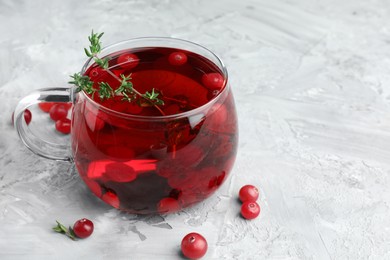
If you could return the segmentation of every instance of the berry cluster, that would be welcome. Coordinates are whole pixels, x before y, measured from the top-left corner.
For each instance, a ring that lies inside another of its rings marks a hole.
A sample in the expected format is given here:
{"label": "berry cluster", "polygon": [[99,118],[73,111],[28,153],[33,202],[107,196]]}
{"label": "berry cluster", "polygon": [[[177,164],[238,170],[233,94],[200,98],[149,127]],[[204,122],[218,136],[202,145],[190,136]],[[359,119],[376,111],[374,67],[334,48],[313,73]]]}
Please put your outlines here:
{"label": "berry cluster", "polygon": [[50,117],[55,123],[55,127],[57,131],[63,134],[69,134],[71,129],[71,120],[67,117],[68,115],[68,111],[72,108],[72,103],[47,102],[43,102],[38,104],[39,108],[45,113],[49,113]]}
{"label": "berry cluster", "polygon": [[[184,237],[181,242],[181,251],[184,256],[189,259],[198,259],[203,257],[206,253],[208,248],[208,244],[206,239],[200,234],[195,232],[191,232]],[[241,209],[241,215],[246,219],[254,219],[259,215],[260,211],[260,206],[256,202],[259,197],[259,191],[255,186],[251,185],[245,185],[240,189],[239,194],[239,198],[241,202],[243,202]],[[57,225],[52,229],[58,233],[62,233],[66,235],[70,238],[74,240],[77,238],[85,238],[91,235],[93,231],[94,227],[93,223],[89,220],[84,218],[79,220],[74,224],[73,228],[69,227],[68,229],[57,221]],[[167,205],[161,207],[170,207],[169,204],[170,204],[167,200]],[[56,114],[60,112],[52,112]]]}
{"label": "berry cluster", "polygon": [[248,220],[256,218],[260,213],[260,207],[256,202],[259,196],[259,192],[257,188],[255,186],[251,185],[245,185],[240,189],[239,194],[239,198],[241,202],[243,202],[242,206],[241,207],[241,216]]}
{"label": "berry cluster", "polygon": [[[259,215],[260,211],[260,206],[256,202],[259,196],[259,191],[255,186],[251,185],[245,185],[240,189],[239,194],[239,200],[244,203],[241,208],[241,215],[246,219],[254,219]],[[205,238],[201,235],[193,232],[186,235],[182,240],[181,246],[181,250],[184,256],[190,259],[198,259],[202,257],[206,254],[208,246]]]}

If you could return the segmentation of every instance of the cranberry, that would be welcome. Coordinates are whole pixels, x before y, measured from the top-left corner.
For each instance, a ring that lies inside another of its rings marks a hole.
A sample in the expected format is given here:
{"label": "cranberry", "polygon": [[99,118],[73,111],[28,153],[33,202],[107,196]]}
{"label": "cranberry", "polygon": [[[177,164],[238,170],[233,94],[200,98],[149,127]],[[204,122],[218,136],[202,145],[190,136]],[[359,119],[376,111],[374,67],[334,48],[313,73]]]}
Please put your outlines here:
{"label": "cranberry", "polygon": [[124,53],[117,58],[117,62],[120,67],[126,69],[131,69],[137,66],[139,62],[139,58],[134,54],[130,53]]}
{"label": "cranberry", "polygon": [[102,190],[100,185],[96,182],[92,180],[85,178],[84,179],[84,180],[88,187],[97,197],[101,197],[102,195]]}
{"label": "cranberry", "polygon": [[223,182],[225,178],[226,174],[227,173],[223,172],[218,176],[214,176],[214,177],[210,179],[208,186],[209,189],[211,189],[219,187]]}
{"label": "cranberry", "polygon": [[24,118],[27,124],[27,125],[31,122],[32,118],[32,114],[30,110],[26,109],[24,112]]}
{"label": "cranberry", "polygon": [[187,57],[185,53],[181,52],[174,52],[169,55],[168,60],[171,65],[178,66],[184,65],[187,61]]}
{"label": "cranberry", "polygon": [[259,192],[257,188],[255,186],[251,185],[246,185],[242,187],[239,192],[239,199],[243,202],[249,201],[253,201],[253,202],[257,200],[259,196]]}
{"label": "cranberry", "polygon": [[205,157],[207,153],[204,152],[203,149],[195,145],[189,144],[178,151],[181,151],[176,154],[176,158],[177,162],[184,166],[184,165],[189,166],[198,165]]}
{"label": "cranberry", "polygon": [[49,113],[52,120],[56,121],[61,119],[66,118],[67,114],[68,114],[68,110],[64,104],[54,104],[50,109]]}
{"label": "cranberry", "polygon": [[157,206],[158,211],[160,214],[164,214],[174,212],[179,210],[180,208],[178,201],[176,199],[169,197],[168,197],[160,200]]}
{"label": "cranberry", "polygon": [[89,73],[89,75],[92,80],[96,80],[100,78],[101,78],[107,74],[109,74],[102,68],[100,67],[96,67],[92,69]]}
{"label": "cranberry", "polygon": [[181,243],[181,249],[184,256],[190,259],[197,259],[202,257],[206,254],[208,247],[206,239],[201,235],[197,233],[193,232],[186,235],[183,239]]}
{"label": "cranberry", "polygon": [[218,90],[222,89],[223,85],[224,85],[225,81],[222,75],[218,73],[207,73],[209,74],[204,74],[202,77],[202,82],[206,88],[213,90]]}
{"label": "cranberry", "polygon": [[121,146],[110,146],[106,148],[105,154],[115,159],[116,160],[122,161],[122,160],[126,161],[131,159],[134,158],[134,152],[133,150],[128,148],[129,147]]}
{"label": "cranberry", "polygon": [[63,118],[58,120],[57,120],[55,124],[55,127],[57,131],[62,133],[65,134],[69,134],[71,130],[71,120],[67,118]]}
{"label": "cranberry", "polygon": [[55,102],[42,102],[38,104],[39,108],[44,112],[49,113],[50,110],[52,106],[56,104]]}
{"label": "cranberry", "polygon": [[133,168],[123,163],[111,163],[106,165],[106,170],[103,175],[104,177],[107,181],[122,182],[130,182],[136,179],[137,175]]}
{"label": "cranberry", "polygon": [[94,225],[92,221],[88,219],[84,218],[75,222],[74,226],[73,227],[73,231],[78,238],[84,238],[89,237],[92,233],[94,229]]}
{"label": "cranberry", "polygon": [[[30,124],[30,123],[32,119],[32,114],[30,110],[26,109],[24,112],[24,118],[27,125]],[[14,124],[14,113],[12,113],[11,120],[12,120],[12,124]]]}
{"label": "cranberry", "polygon": [[118,196],[112,191],[106,191],[102,197],[102,200],[108,204],[115,208],[119,208],[120,204]]}
{"label": "cranberry", "polygon": [[241,208],[241,214],[244,218],[249,220],[252,219],[256,218],[260,213],[260,206],[255,202],[251,201],[248,201],[244,202]]}

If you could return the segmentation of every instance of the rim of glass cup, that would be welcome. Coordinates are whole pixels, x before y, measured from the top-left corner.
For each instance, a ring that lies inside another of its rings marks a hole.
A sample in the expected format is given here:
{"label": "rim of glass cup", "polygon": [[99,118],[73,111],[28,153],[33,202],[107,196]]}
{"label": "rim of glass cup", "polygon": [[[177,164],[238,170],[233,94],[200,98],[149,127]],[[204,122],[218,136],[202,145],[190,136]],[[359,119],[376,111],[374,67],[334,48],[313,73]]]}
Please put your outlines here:
{"label": "rim of glass cup", "polygon": [[[125,118],[131,119],[152,121],[157,120],[174,119],[188,117],[198,114],[210,107],[226,92],[229,90],[230,86],[228,83],[228,72],[223,62],[214,52],[203,46],[199,44],[190,41],[172,37],[139,37],[121,41],[116,43],[105,46],[101,51],[102,52],[109,50],[121,45],[132,42],[143,41],[171,41],[191,45],[198,48],[202,49],[207,52],[213,57],[214,57],[219,64],[217,64],[210,60],[220,68],[223,74],[225,81],[221,92],[206,103],[201,106],[191,110],[184,112],[176,114],[171,115],[151,116],[146,116],[129,114],[110,109],[100,104],[92,99],[83,91],[77,92],[83,95],[88,101],[100,109],[111,114]],[[93,57],[91,57],[84,64],[80,73],[82,76],[85,72],[93,63],[92,61]],[[149,45],[144,47],[161,47],[159,46],[155,46]],[[141,45],[136,47],[137,49],[142,47]],[[168,47],[167,45],[162,47]],[[111,52],[107,53],[110,54]]]}

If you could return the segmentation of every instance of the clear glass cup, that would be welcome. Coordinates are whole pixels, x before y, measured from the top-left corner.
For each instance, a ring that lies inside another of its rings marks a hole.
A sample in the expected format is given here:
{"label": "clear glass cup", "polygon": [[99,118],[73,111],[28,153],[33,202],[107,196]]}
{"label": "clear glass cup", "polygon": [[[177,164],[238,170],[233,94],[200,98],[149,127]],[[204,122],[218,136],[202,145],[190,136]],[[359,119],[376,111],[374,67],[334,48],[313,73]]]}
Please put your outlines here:
{"label": "clear glass cup", "polygon": [[[192,42],[171,38],[137,38],[108,46],[101,51],[101,56],[111,57],[126,50],[148,50],[148,48],[164,48],[180,50],[197,55],[217,68],[224,79],[224,85],[221,91],[213,92],[214,96],[204,104],[185,112],[180,112],[168,115],[135,115],[112,109],[116,105],[123,106],[123,102],[114,99],[109,105],[97,102],[94,98],[82,91],[76,92],[76,87],[41,89],[31,94],[21,100],[15,110],[15,127],[23,143],[33,152],[46,158],[74,163],[81,178],[95,195],[111,206],[130,213],[143,214],[158,213],[162,214],[174,212],[199,202],[210,196],[227,178],[233,166],[236,156],[238,137],[237,120],[233,96],[228,80],[227,70],[220,59],[209,50]],[[47,141],[35,136],[23,119],[24,109],[41,102],[73,102],[72,110],[71,143],[60,144]],[[184,69],[167,64],[169,71],[162,70],[158,76],[163,75],[164,80],[177,70]],[[95,62],[90,58],[82,68],[81,74],[89,74]],[[192,85],[184,86],[182,96],[198,94],[200,90],[192,91]],[[149,80],[155,76],[154,70],[147,70],[145,75],[150,75],[144,79]],[[186,66],[190,70],[196,67],[190,61]],[[114,68],[119,64],[111,64],[110,67]],[[161,84],[161,77],[155,84]],[[166,66],[161,62],[160,67]]]}

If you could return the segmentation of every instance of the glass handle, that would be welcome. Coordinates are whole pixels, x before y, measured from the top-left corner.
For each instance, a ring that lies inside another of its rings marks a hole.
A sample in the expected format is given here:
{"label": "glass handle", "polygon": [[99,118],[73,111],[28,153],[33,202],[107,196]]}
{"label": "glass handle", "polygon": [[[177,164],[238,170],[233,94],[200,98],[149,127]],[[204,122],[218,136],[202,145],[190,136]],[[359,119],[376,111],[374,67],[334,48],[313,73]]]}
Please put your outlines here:
{"label": "glass handle", "polygon": [[60,144],[49,142],[37,137],[29,128],[24,119],[24,111],[29,107],[35,104],[38,104],[42,102],[69,102],[73,101],[73,93],[72,88],[47,88],[45,89],[40,89],[32,93],[20,100],[15,109],[14,114],[14,125],[20,138],[26,147],[36,154],[45,158],[60,161],[71,161],[70,149],[69,144]]}

